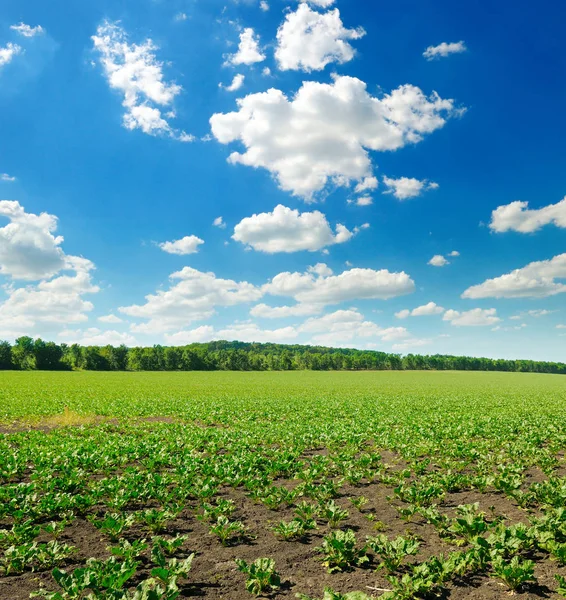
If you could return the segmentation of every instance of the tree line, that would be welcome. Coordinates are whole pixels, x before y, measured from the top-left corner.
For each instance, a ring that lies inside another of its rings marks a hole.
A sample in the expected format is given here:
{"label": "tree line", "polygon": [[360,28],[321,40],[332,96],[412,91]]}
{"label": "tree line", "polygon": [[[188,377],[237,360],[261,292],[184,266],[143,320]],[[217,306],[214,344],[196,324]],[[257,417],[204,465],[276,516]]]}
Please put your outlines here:
{"label": "tree line", "polygon": [[410,354],[406,355],[369,350],[348,349],[301,345],[292,345],[219,341],[171,347],[156,345],[152,347],[101,346],[88,346],[59,344],[25,336],[17,339],[13,345],[6,341],[0,342],[0,370],[82,370],[105,371],[204,371],[227,370],[236,371],[307,370],[436,370],[503,371],[566,374],[566,364],[554,362],[523,360],[495,359],[463,356]]}

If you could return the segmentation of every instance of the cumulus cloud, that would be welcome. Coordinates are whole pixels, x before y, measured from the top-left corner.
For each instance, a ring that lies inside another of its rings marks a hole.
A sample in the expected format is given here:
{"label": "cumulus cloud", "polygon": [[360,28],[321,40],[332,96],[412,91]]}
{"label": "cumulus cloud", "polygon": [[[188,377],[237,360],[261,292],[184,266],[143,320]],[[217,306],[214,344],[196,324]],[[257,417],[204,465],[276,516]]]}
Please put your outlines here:
{"label": "cumulus cloud", "polygon": [[51,277],[65,266],[66,257],[61,247],[64,237],[54,235],[57,229],[57,217],[47,213],[35,214],[26,212],[18,201],[0,201],[0,219],[5,218],[9,220],[8,224],[0,228],[0,274],[9,276],[13,279],[30,280],[37,280]]}
{"label": "cumulus cloud", "polygon": [[566,284],[556,281],[566,279],[566,252],[547,260],[533,262],[522,268],[516,269],[508,273],[471,287],[464,291],[461,297],[475,299],[482,298],[515,298],[526,297],[541,298],[566,292]]}
{"label": "cumulus cloud", "polygon": [[420,196],[425,191],[435,189],[439,187],[436,183],[425,180],[420,180],[413,178],[402,177],[397,179],[395,179],[384,176],[383,181],[387,189],[387,190],[382,193],[388,193],[393,194],[398,200],[404,200]]}
{"label": "cumulus cloud", "polygon": [[313,5],[318,6],[323,8],[327,8],[334,4],[335,0],[298,0],[301,2],[307,2]]}
{"label": "cumulus cloud", "polygon": [[291,100],[281,91],[273,88],[265,92],[251,94],[237,100],[238,112],[214,114],[210,120],[213,136],[224,145],[241,140],[246,149],[244,153],[234,152],[229,156],[229,163],[267,169],[277,180],[281,188],[307,200],[312,200],[314,194],[323,190],[329,184],[346,187],[352,181],[362,184],[372,177],[373,166],[368,151],[382,151],[395,150],[421,141],[425,135],[443,127],[449,117],[459,113],[452,100],[444,100],[435,93],[428,97],[417,87],[405,84],[380,98],[369,95],[365,82],[353,77],[335,76],[333,83],[305,82]]}
{"label": "cumulus cloud", "polygon": [[318,211],[302,213],[279,204],[271,213],[261,213],[245,218],[235,226],[233,239],[249,246],[256,250],[268,253],[288,253],[306,250],[313,252],[330,245],[347,242],[354,234],[344,226],[337,223],[335,233],[331,228],[324,214]]}
{"label": "cumulus cloud", "polygon": [[318,314],[322,312],[323,306],[319,305],[303,304],[299,304],[292,306],[281,306],[273,307],[262,303],[255,306],[250,310],[250,315],[256,318],[275,319],[304,316],[309,316]]}
{"label": "cumulus cloud", "polygon": [[332,305],[347,301],[367,299],[387,299],[412,293],[416,287],[413,281],[405,272],[392,273],[384,269],[378,271],[371,269],[352,268],[338,275],[320,276],[311,272],[305,273],[296,273],[284,272],[277,275],[267,284],[262,287],[265,292],[275,296],[286,296],[294,298],[299,303]]}
{"label": "cumulus cloud", "polygon": [[402,327],[383,328],[373,322],[365,320],[362,314],[355,309],[336,311],[317,318],[310,318],[297,329],[302,333],[312,334],[312,341],[317,344],[333,346],[351,346],[360,338],[377,338],[384,342],[390,342],[405,338],[410,335],[406,329]]}
{"label": "cumulus cloud", "polygon": [[408,351],[428,345],[433,341],[427,338],[411,338],[399,343],[397,343],[392,346],[392,350],[395,352],[404,352]]}
{"label": "cumulus cloud", "polygon": [[[164,81],[163,64],[156,57],[155,52],[157,48],[151,39],[147,39],[140,45],[129,42],[127,32],[116,23],[106,21],[98,27],[96,35],[92,39],[110,87],[120,92],[124,98],[122,104],[125,109],[123,120],[124,127],[130,130],[139,129],[150,135],[166,135],[178,138],[182,141],[191,141],[193,136],[173,130],[165,117],[174,116],[172,108],[173,102],[182,89],[179,85]],[[161,112],[168,108],[166,116]]]}
{"label": "cumulus cloud", "polygon": [[12,61],[15,56],[23,52],[22,48],[18,44],[9,43],[4,47],[0,47],[0,68],[8,64]]}
{"label": "cumulus cloud", "polygon": [[355,193],[363,193],[369,190],[373,190],[377,189],[378,185],[378,180],[375,176],[371,176],[365,178],[356,185],[355,189]]}
{"label": "cumulus cloud", "polygon": [[16,177],[10,175],[6,173],[0,173],[0,181],[5,182],[12,182],[16,181]]}
{"label": "cumulus cloud", "polygon": [[531,233],[539,230],[546,225],[553,224],[557,227],[562,228],[566,228],[566,197],[559,202],[537,209],[528,209],[528,202],[516,201],[509,204],[500,206],[492,212],[491,221],[489,225],[491,230],[500,233],[510,231],[514,231],[522,233]]}
{"label": "cumulus cloud", "polygon": [[220,217],[215,218],[213,222],[213,224],[214,226],[222,229],[226,228],[226,224],[224,221],[222,216],[218,216]]}
{"label": "cumulus cloud", "polygon": [[446,310],[440,306],[433,302],[429,302],[412,310],[413,311],[406,309],[395,313],[395,316],[400,319],[406,318],[410,316],[425,316],[442,314]]}
{"label": "cumulus cloud", "polygon": [[[243,85],[245,80],[245,75],[241,74],[236,74],[233,79],[230,85],[226,86],[225,89],[230,92],[236,91],[240,89]],[[224,87],[221,83],[219,87]]]}
{"label": "cumulus cloud", "polygon": [[241,33],[237,52],[227,57],[227,64],[238,65],[250,65],[264,61],[266,57],[265,54],[261,51],[259,43],[259,35],[256,35],[253,28],[245,28]]}
{"label": "cumulus cloud", "polygon": [[371,196],[364,195],[352,200],[348,200],[349,205],[350,204],[355,204],[358,206],[368,206],[373,204],[373,200]]}
{"label": "cumulus cloud", "polygon": [[200,245],[204,244],[204,240],[201,239],[194,235],[190,235],[175,241],[168,241],[158,244],[163,251],[172,254],[181,255],[185,255],[197,253]]}
{"label": "cumulus cloud", "polygon": [[83,298],[83,295],[97,293],[100,289],[91,282],[90,271],[95,267],[89,260],[69,256],[65,269],[74,270],[74,275],[62,275],[47,281],[42,281],[36,285],[29,285],[19,288],[7,288],[8,298],[0,306],[0,336],[8,338],[15,328],[21,334],[30,334],[32,330],[50,328],[57,326],[83,322],[89,319],[87,315],[93,308],[93,304]]}
{"label": "cumulus cloud", "polygon": [[108,314],[110,315],[100,316],[98,319],[99,322],[110,324],[118,324],[123,322],[123,320],[113,314]]}
{"label": "cumulus cloud", "polygon": [[85,346],[104,346],[108,345],[117,346],[121,345],[134,346],[137,344],[136,339],[128,333],[123,333],[113,330],[104,331],[97,328],[89,328],[85,330],[64,330],[58,336],[67,343],[70,344],[76,343]]}
{"label": "cumulus cloud", "polygon": [[264,330],[254,323],[237,323],[225,328],[217,330],[211,326],[204,326],[191,330],[186,330],[171,334],[166,334],[165,338],[168,344],[186,344],[216,340],[220,340],[264,343],[269,341],[274,343],[290,341],[296,338],[298,334],[297,330],[293,327],[288,327],[272,330]]}
{"label": "cumulus cloud", "polygon": [[442,267],[448,264],[450,264],[449,262],[444,256],[440,255],[435,255],[429,260],[428,264],[432,266],[438,267]]}
{"label": "cumulus cloud", "polygon": [[464,41],[458,41],[460,42],[448,43],[444,42],[436,46],[428,46],[423,53],[423,56],[429,61],[441,58],[444,58],[453,54],[457,54],[465,52],[467,49]]}
{"label": "cumulus cloud", "polygon": [[219,278],[213,273],[202,272],[190,267],[185,267],[181,270],[170,275],[171,285],[168,290],[159,290],[154,294],[147,295],[145,304],[120,307],[119,312],[129,316],[147,320],[147,322],[131,326],[132,331],[142,333],[156,333],[169,332],[186,326],[193,322],[211,317],[216,306],[223,307],[257,301],[264,294],[259,288],[247,282],[240,282]]}
{"label": "cumulus cloud", "polygon": [[494,325],[502,320],[497,316],[495,308],[489,309],[483,309],[477,308],[462,312],[450,309],[446,311],[443,317],[443,321],[448,321],[455,326],[483,326]]}
{"label": "cumulus cloud", "polygon": [[268,2],[265,0],[261,0],[260,3],[260,9],[265,12],[269,10],[270,7],[269,6]]}
{"label": "cumulus cloud", "polygon": [[40,24],[34,27],[31,26],[22,22],[19,24],[10,26],[10,29],[15,31],[19,34],[25,37],[30,38],[35,36],[44,34],[46,32]]}
{"label": "cumulus cloud", "polygon": [[295,11],[288,13],[277,33],[277,46],[274,54],[280,70],[300,70],[308,72],[324,69],[328,64],[335,62],[341,64],[353,59],[355,52],[349,41],[359,39],[365,35],[363,28],[349,29],[345,28],[340,17],[339,9],[335,9],[322,14],[313,10],[306,4],[302,2]]}

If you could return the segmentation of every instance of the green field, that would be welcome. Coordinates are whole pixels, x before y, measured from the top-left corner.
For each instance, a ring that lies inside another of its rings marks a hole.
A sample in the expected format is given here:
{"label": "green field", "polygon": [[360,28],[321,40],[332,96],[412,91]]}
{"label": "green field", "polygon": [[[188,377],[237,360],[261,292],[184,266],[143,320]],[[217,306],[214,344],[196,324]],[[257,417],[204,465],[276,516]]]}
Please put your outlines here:
{"label": "green field", "polygon": [[[559,597],[566,589],[566,497],[566,377],[518,373],[418,372],[99,373],[93,372],[0,372],[0,598],[20,599],[36,592],[54,600],[91,597],[148,600],[194,597],[236,599],[253,597],[253,592],[289,599],[303,593],[310,598],[334,598],[358,590],[374,598],[502,598],[515,589],[525,598]],[[261,564],[255,576],[250,565],[260,557],[274,561]]]}

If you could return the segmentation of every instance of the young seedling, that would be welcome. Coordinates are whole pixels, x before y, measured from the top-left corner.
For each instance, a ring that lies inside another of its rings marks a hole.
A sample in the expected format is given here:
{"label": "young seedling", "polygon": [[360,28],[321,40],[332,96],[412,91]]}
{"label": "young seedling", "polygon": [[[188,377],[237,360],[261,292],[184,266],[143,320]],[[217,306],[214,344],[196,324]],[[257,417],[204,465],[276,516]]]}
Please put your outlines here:
{"label": "young seedling", "polygon": [[280,576],[275,569],[275,563],[273,559],[267,558],[259,558],[250,564],[240,558],[235,560],[238,570],[246,575],[246,589],[251,593],[258,596],[266,592],[272,592],[278,590],[280,586]]}
{"label": "young seedling", "polygon": [[415,538],[406,538],[399,536],[391,541],[386,535],[382,534],[377,536],[367,538],[367,545],[380,556],[382,563],[378,566],[386,568],[390,574],[398,570],[405,557],[410,556],[414,556],[418,551],[420,544]]}
{"label": "young seedling", "polygon": [[329,573],[337,571],[346,571],[369,562],[364,550],[357,548],[357,542],[354,531],[350,530],[345,531],[339,530],[335,530],[323,538],[322,545],[315,549],[322,554],[321,561],[326,566]]}
{"label": "young seedling", "polygon": [[502,580],[512,591],[516,591],[527,583],[536,581],[534,574],[534,563],[530,560],[525,560],[521,561],[519,557],[515,556],[509,561],[498,555],[492,562],[494,576]]}

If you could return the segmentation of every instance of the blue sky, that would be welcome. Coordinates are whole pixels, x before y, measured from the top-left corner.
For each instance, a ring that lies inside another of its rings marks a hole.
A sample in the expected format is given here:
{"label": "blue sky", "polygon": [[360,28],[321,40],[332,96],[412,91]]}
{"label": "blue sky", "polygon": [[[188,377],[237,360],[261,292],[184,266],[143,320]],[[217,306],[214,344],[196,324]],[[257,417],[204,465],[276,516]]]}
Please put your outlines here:
{"label": "blue sky", "polygon": [[566,360],[566,190],[564,181],[566,114],[566,55],[562,28],[566,7],[557,2],[477,2],[457,6],[444,0],[371,3],[354,0],[281,1],[149,0],[76,3],[4,0],[0,16],[0,339],[29,333],[60,342],[150,344],[232,339],[351,346],[401,352],[443,353]]}

